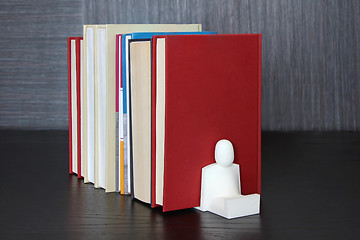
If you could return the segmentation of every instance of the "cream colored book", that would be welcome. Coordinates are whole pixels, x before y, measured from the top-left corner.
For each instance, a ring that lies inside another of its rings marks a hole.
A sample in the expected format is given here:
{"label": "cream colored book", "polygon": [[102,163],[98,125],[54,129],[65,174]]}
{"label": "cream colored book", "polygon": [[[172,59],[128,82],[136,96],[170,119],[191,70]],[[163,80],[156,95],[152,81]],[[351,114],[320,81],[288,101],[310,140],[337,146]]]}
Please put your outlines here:
{"label": "cream colored book", "polygon": [[94,186],[97,188],[105,188],[106,176],[106,107],[106,85],[107,81],[106,76],[106,29],[105,25],[96,25],[95,30],[95,55],[95,72],[94,77],[95,81],[95,85],[94,114],[95,112],[94,125],[95,129],[94,134],[95,145],[94,160],[95,165],[94,170]]}
{"label": "cream colored book", "polygon": [[106,85],[107,90],[106,93],[106,130],[107,128],[106,140],[106,192],[112,192],[119,191],[118,186],[119,178],[118,173],[119,165],[119,161],[116,157],[116,97],[115,99],[116,93],[115,65],[116,43],[116,34],[123,34],[135,32],[194,32],[201,31],[201,24],[108,24],[106,27],[106,68],[107,66],[106,76],[107,80]]}
{"label": "cream colored book", "polygon": [[132,142],[133,158],[133,190],[132,194],[134,198],[149,204],[151,200],[151,129],[151,50],[151,41],[138,41],[130,43],[130,55],[131,95]]}
{"label": "cream colored book", "polygon": [[94,65],[95,67],[94,58],[94,43],[95,25],[83,25],[83,55],[82,80],[82,98],[81,105],[82,113],[81,111],[83,133],[82,134],[83,141],[82,142],[82,154],[84,173],[84,183],[94,182]]}

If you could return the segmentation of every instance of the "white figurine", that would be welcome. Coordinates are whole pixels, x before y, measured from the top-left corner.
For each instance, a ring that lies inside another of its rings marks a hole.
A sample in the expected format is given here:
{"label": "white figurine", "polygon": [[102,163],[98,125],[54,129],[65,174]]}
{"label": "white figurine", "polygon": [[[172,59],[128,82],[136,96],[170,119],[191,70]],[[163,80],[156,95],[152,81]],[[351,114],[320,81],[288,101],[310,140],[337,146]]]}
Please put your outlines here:
{"label": "white figurine", "polygon": [[217,142],[215,149],[215,159],[216,163],[211,164],[202,168],[201,191],[201,197],[199,210],[204,211],[209,211],[228,219],[256,214],[259,214],[260,202],[260,194],[241,195],[240,173],[238,164],[233,164],[234,156],[234,152],[232,144],[230,141],[224,139]]}

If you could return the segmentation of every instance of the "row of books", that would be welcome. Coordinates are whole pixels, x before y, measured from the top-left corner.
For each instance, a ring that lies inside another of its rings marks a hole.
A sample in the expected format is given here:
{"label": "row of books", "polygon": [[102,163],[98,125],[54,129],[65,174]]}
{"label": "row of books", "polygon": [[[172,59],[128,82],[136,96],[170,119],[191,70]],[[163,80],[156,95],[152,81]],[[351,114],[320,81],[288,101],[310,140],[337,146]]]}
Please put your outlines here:
{"label": "row of books", "polygon": [[69,170],[87,183],[93,183],[95,188],[103,188],[107,192],[116,192],[129,195],[154,207],[162,206],[164,211],[174,210],[200,206],[201,168],[214,162],[214,148],[217,141],[224,138],[228,139],[233,143],[235,152],[235,163],[240,164],[241,180],[241,190],[243,194],[260,193],[260,185],[261,101],[261,34],[216,34],[216,32],[203,32],[201,24],[108,24],[104,25],[83,25],[83,37],[68,37],[69,110]]}

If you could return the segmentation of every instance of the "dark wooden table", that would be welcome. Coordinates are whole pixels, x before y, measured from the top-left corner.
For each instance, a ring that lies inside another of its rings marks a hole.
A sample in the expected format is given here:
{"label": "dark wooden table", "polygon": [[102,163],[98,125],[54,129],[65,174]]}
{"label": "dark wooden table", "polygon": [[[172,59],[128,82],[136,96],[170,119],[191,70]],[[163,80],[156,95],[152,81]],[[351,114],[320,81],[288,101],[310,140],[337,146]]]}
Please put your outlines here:
{"label": "dark wooden table", "polygon": [[90,184],[85,184],[73,175],[68,175],[68,135],[66,131],[15,131],[1,130],[0,135],[0,157],[1,161],[0,188],[1,193],[0,202],[0,239],[360,239],[360,188],[360,133],[337,132],[331,133],[276,133],[262,132],[262,185],[261,214],[232,220],[228,220],[209,213],[201,213],[193,209],[164,213],[159,209],[153,209],[137,201],[116,193],[105,194],[104,190],[96,189]]}

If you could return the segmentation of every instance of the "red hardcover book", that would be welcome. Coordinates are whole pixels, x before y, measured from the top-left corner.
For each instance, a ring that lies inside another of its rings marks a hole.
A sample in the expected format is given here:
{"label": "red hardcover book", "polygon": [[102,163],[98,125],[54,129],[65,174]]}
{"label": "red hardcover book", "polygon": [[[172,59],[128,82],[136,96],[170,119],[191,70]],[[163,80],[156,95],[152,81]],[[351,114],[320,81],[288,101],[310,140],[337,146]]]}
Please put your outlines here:
{"label": "red hardcover book", "polygon": [[[241,186],[242,194],[260,193],[261,189],[260,159],[261,127],[261,34],[231,34],[233,35],[159,36],[153,38],[153,72],[152,87],[153,93],[152,108],[152,141],[153,160],[152,165],[152,206],[159,204],[163,206],[163,211],[168,211],[200,206],[201,176],[202,167],[215,162],[214,157],[215,144],[218,140],[227,139],[231,141],[234,147],[235,157],[234,163],[240,164]],[[159,179],[163,181],[163,185],[159,183]]]}
{"label": "red hardcover book", "polygon": [[82,178],[81,171],[81,53],[82,37],[68,37],[67,41],[68,45],[68,88],[69,110],[69,174],[76,173],[78,178]]}
{"label": "red hardcover book", "polygon": [[71,37],[69,37],[67,38],[68,56],[68,101],[69,121],[69,173],[71,174],[75,173],[73,171],[72,152],[72,118],[71,95]]}

